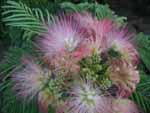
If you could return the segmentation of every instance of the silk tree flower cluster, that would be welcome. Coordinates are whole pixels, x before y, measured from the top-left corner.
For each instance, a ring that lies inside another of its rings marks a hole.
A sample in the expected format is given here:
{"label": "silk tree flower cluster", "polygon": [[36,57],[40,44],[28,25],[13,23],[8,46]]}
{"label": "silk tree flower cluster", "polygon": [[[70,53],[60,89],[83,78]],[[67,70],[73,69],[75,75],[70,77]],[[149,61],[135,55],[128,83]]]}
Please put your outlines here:
{"label": "silk tree flower cluster", "polygon": [[12,77],[14,84],[13,88],[17,93],[18,96],[30,101],[32,99],[36,98],[39,106],[39,110],[43,113],[48,113],[49,107],[54,108],[56,113],[139,113],[138,107],[130,100],[127,98],[136,90],[136,86],[139,82],[139,73],[137,67],[139,60],[139,56],[137,52],[133,43],[134,34],[128,32],[127,28],[123,27],[119,27],[112,21],[108,19],[99,20],[94,17],[89,13],[86,12],[81,14],[79,13],[75,13],[67,15],[58,16],[52,23],[48,28],[47,33],[43,34],[38,38],[36,42],[38,46],[38,50],[41,52],[40,57],[43,62],[42,64],[36,63],[36,60],[24,58],[23,67],[15,72]]}

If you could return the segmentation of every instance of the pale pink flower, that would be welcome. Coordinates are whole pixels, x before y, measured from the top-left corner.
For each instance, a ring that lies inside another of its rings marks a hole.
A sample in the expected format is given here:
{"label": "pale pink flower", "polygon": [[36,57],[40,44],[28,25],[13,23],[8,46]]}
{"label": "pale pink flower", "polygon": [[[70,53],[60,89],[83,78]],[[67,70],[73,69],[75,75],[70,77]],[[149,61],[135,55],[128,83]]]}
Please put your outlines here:
{"label": "pale pink flower", "polygon": [[136,71],[136,67],[124,60],[118,59],[114,59],[113,61],[112,59],[110,66],[108,70],[109,70],[110,78],[115,85],[117,85],[117,86],[119,89],[118,93],[117,91],[118,96],[125,97],[129,97],[133,92],[134,90],[135,92],[136,86],[139,82],[139,73],[137,69]]}
{"label": "pale pink flower", "polygon": [[93,17],[91,13],[87,12],[82,12],[84,13],[74,13],[72,14],[75,20],[83,27],[88,29],[89,28],[93,26],[91,25],[93,25],[96,20],[97,22],[97,19]]}
{"label": "pale pink flower", "polygon": [[[67,103],[66,105],[65,112],[63,111],[61,112],[68,113],[111,113],[111,99],[107,98],[103,93],[103,91],[102,91],[95,86],[95,87],[89,82],[85,82],[87,83],[79,83],[75,86],[73,87],[69,97],[66,102]],[[107,108],[106,106],[107,104]]]}
{"label": "pale pink flower", "polygon": [[[113,23],[113,21],[108,19],[100,20],[95,19],[97,18],[92,17],[92,15],[91,14],[86,12],[87,13],[81,14],[75,14],[76,20],[85,28],[87,33],[89,34],[88,38],[89,42],[89,44],[88,44],[93,51],[97,51],[99,53],[106,51],[111,48],[112,48],[121,53],[122,57],[127,60],[132,62],[132,64],[138,64],[139,60],[139,56],[137,51],[136,50],[134,46],[131,42],[131,41],[133,38],[133,34],[129,34],[125,28],[118,28],[118,26]],[[119,30],[120,29],[122,30]]]}
{"label": "pale pink flower", "polygon": [[84,45],[78,48],[73,52],[71,54],[73,58],[74,56],[74,58],[79,60],[79,61],[86,57],[93,55],[91,53],[90,47],[89,49],[88,45],[84,44]]}
{"label": "pale pink flower", "polygon": [[112,21],[108,19],[98,20],[91,15],[91,13],[85,12],[83,13],[78,13],[73,14],[76,21],[84,28],[85,28],[85,29],[89,36],[87,37],[88,39],[88,44],[87,44],[90,49],[95,52],[100,53],[104,50],[106,46],[106,42],[107,38],[106,35],[111,31],[113,27],[113,23]]}
{"label": "pale pink flower", "polygon": [[25,60],[24,65],[22,68],[23,69],[18,70],[13,74],[12,79],[14,83],[15,84],[13,88],[17,93],[17,95],[29,100],[31,99],[38,94],[38,92],[42,89],[45,84],[47,80],[47,75],[44,75],[44,74],[41,68],[36,64],[32,61],[28,60]]}
{"label": "pale pink flower", "polygon": [[81,59],[77,57],[81,56],[79,52],[79,56],[78,54],[74,54],[74,52],[72,53],[64,51],[62,51],[52,59],[50,64],[53,69],[58,71],[55,72],[57,73],[65,75],[64,76],[68,75],[72,75],[71,76],[79,72],[80,68],[79,62],[80,60]]}
{"label": "pale pink flower", "polygon": [[106,39],[107,39],[106,43],[106,47],[105,47],[107,50],[111,48],[112,48],[116,51],[120,53],[122,58],[127,60],[128,61],[133,62],[131,63],[135,65],[138,64],[139,60],[139,56],[137,51],[134,46],[131,42],[131,41],[133,38],[133,34],[126,33],[128,32],[124,29],[120,29],[122,30],[113,30],[107,34]]}
{"label": "pale pink flower", "polygon": [[87,33],[89,33],[89,37],[88,40],[89,38],[88,42],[89,40],[89,45],[92,50],[98,52],[96,53],[100,53],[104,51],[106,47],[107,35],[110,31],[111,33],[111,31],[113,27],[113,22],[111,20],[105,19],[103,20],[99,20],[101,21],[96,20],[91,26],[92,27],[88,29],[91,30]]}
{"label": "pale pink flower", "polygon": [[106,38],[106,36],[113,28],[114,30],[113,26],[114,27],[112,20],[106,19],[102,19],[104,20],[99,20],[98,22],[98,20],[93,23],[93,28],[95,33],[97,37],[100,37],[103,38],[101,37]]}
{"label": "pale pink flower", "polygon": [[74,50],[82,45],[82,44],[86,42],[87,33],[85,33],[85,31],[73,18],[73,16],[63,16],[60,18],[56,18],[52,25],[50,26],[49,27],[48,32],[38,40],[40,50],[44,53],[44,55],[47,59],[51,59],[51,57],[62,51],[66,51],[70,52],[74,51]]}
{"label": "pale pink flower", "polygon": [[114,106],[112,106],[114,113],[140,113],[139,109],[138,108],[134,102],[128,99],[115,99],[112,101],[112,105]]}

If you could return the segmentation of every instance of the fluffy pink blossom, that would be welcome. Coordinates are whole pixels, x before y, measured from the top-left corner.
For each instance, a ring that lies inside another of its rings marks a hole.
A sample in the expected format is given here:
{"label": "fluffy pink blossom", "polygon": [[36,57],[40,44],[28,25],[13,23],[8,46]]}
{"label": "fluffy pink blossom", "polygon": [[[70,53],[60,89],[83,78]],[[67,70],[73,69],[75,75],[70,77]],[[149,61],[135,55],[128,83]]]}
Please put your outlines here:
{"label": "fluffy pink blossom", "polygon": [[68,75],[72,75],[71,76],[78,73],[80,69],[79,63],[78,65],[80,58],[79,60],[76,56],[75,58],[73,53],[73,56],[72,53],[64,51],[62,51],[52,59],[50,64],[53,69],[58,71],[55,72],[57,73],[65,75],[64,76]]}
{"label": "fluffy pink blossom", "polygon": [[107,34],[106,39],[107,39],[106,43],[106,47],[105,48],[107,49],[112,48],[116,51],[117,51],[121,54],[122,58],[127,60],[128,61],[133,62],[131,63],[135,65],[138,64],[139,60],[139,56],[137,51],[134,46],[131,42],[131,41],[133,38],[133,34],[126,33],[128,32],[124,29],[120,29],[122,30],[113,30]]}
{"label": "fluffy pink blossom", "polygon": [[107,19],[102,20],[98,20],[95,18],[89,13],[86,12],[82,14],[76,13],[78,14],[74,14],[74,17],[81,26],[84,27],[89,36],[87,37],[88,39],[88,45],[90,49],[91,47],[92,51],[97,51],[95,52],[101,53],[101,50],[102,52],[105,48],[107,38],[106,35],[112,30],[113,26],[113,22],[111,20]]}
{"label": "fluffy pink blossom", "polygon": [[113,106],[112,106],[114,113],[140,113],[139,109],[138,108],[134,102],[128,99],[114,99],[112,103]]}
{"label": "fluffy pink blossom", "polygon": [[50,26],[49,27],[48,32],[38,40],[40,50],[44,53],[44,55],[48,60],[53,56],[62,51],[66,51],[71,52],[75,50],[75,49],[79,47],[84,43],[86,42],[87,33],[85,33],[85,31],[73,18],[73,16],[63,16],[60,18],[56,18],[52,25]]}
{"label": "fluffy pink blossom", "polygon": [[37,95],[40,90],[42,89],[45,84],[45,83],[47,80],[47,75],[44,75],[42,69],[36,64],[32,61],[26,60],[24,63],[24,67],[21,67],[23,68],[17,71],[13,74],[12,79],[14,83],[15,84],[13,88],[17,93],[17,95],[25,98],[28,98],[28,100],[32,99],[33,97]]}
{"label": "fluffy pink blossom", "polygon": [[[67,104],[65,110],[65,112],[64,113],[112,113],[111,110],[111,99],[107,98],[100,89],[97,88],[99,87],[94,87],[91,83],[87,82],[85,83],[80,83],[72,88],[71,94],[69,98],[68,98],[66,102]],[[107,108],[106,106],[107,104]],[[62,112],[63,113],[63,110]]]}
{"label": "fluffy pink blossom", "polygon": [[93,50],[98,52],[99,53],[100,53],[105,50],[106,47],[107,35],[110,31],[111,33],[112,27],[113,29],[113,24],[111,20],[105,19],[103,20],[99,20],[98,22],[98,20],[93,23],[90,31],[88,32],[90,33],[89,36],[90,36],[89,39],[89,44],[90,46]]}
{"label": "fluffy pink blossom", "polygon": [[86,45],[80,46],[82,47],[75,49],[77,50],[71,53],[72,57],[74,57],[74,58],[79,60],[79,61],[86,57],[91,56],[91,51],[89,47],[86,47],[89,45],[84,44]]}
{"label": "fluffy pink blossom", "polygon": [[92,50],[96,51],[100,53],[106,51],[110,48],[114,48],[116,51],[120,52],[123,58],[127,59],[127,60],[132,62],[133,64],[137,64],[139,60],[139,56],[138,53],[135,48],[133,44],[131,43],[131,39],[133,39],[133,34],[128,34],[126,29],[117,30],[119,29],[118,26],[113,23],[114,22],[108,19],[100,20],[95,19],[97,18],[92,17],[92,15],[91,14],[86,12],[87,13],[82,14],[76,13],[78,14],[73,14],[75,15],[74,17],[77,21],[79,23],[85,28],[87,33],[89,34],[88,38],[89,42],[89,44],[88,44]]}
{"label": "fluffy pink blossom", "polygon": [[118,96],[125,97],[129,97],[136,88],[136,86],[139,82],[139,73],[137,69],[136,71],[136,67],[132,65],[133,64],[127,62],[126,60],[114,59],[114,61],[113,59],[109,68],[110,79],[111,79],[113,83],[117,85],[119,89],[118,94]]}
{"label": "fluffy pink blossom", "polygon": [[83,13],[74,13],[73,16],[76,21],[83,27],[88,29],[89,28],[93,26],[91,25],[93,25],[96,20],[97,22],[96,18],[93,17],[91,13],[85,12]]}

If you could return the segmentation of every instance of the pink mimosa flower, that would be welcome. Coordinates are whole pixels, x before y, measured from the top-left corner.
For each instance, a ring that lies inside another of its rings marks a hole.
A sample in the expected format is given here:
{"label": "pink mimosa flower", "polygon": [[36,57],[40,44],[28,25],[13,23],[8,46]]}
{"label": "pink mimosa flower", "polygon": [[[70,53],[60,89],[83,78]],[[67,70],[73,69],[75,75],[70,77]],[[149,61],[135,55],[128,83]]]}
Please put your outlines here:
{"label": "pink mimosa flower", "polygon": [[112,103],[113,107],[113,109],[114,113],[140,113],[139,109],[138,108],[134,102],[128,99],[114,99]]}
{"label": "pink mimosa flower", "polygon": [[85,12],[84,14],[78,14],[80,13],[74,14],[75,21],[76,19],[77,21],[81,26],[85,28],[87,33],[88,33],[89,37],[87,37],[89,42],[88,45],[93,50],[91,51],[95,51],[99,53],[105,49],[104,47],[106,46],[106,42],[107,38],[106,35],[112,30],[113,26],[113,22],[111,20],[107,19],[101,20],[97,20],[96,18],[92,17],[93,16],[89,13]]}
{"label": "pink mimosa flower", "polygon": [[75,52],[71,53],[66,51],[62,51],[51,60],[51,65],[50,63],[51,67],[52,67],[56,70],[57,70],[58,73],[62,73],[65,77],[67,75],[71,75],[71,76],[79,72],[80,68],[79,64],[78,64],[81,59],[80,57],[82,57],[82,55],[79,51],[79,53],[73,53]]}
{"label": "pink mimosa flower", "polygon": [[92,24],[91,31],[89,36],[90,36],[89,40],[89,44],[90,46],[93,50],[98,52],[99,53],[100,53],[105,50],[106,46],[107,42],[106,44],[107,38],[107,34],[112,30],[113,26],[113,24],[111,20],[109,20],[105,19],[105,20],[96,21]]}
{"label": "pink mimosa flower", "polygon": [[139,56],[137,51],[134,46],[131,42],[131,40],[133,36],[133,34],[127,34],[126,30],[122,29],[123,30],[118,31],[120,30],[114,30],[111,32],[107,34],[107,45],[106,47],[107,49],[112,48],[116,51],[117,51],[121,54],[122,58],[127,60],[128,61],[133,62],[131,63],[135,65],[138,64],[139,60]]}
{"label": "pink mimosa flower", "polygon": [[93,55],[91,53],[91,51],[89,47],[86,47],[89,45],[85,45],[81,46],[82,47],[75,49],[77,50],[71,53],[74,58],[79,60],[79,61],[86,57]]}
{"label": "pink mimosa flower", "polygon": [[102,19],[104,20],[95,21],[93,25],[93,28],[97,37],[101,37],[106,38],[106,36],[113,28],[114,30],[113,26],[113,22],[111,20],[107,19]]}
{"label": "pink mimosa flower", "polygon": [[[68,111],[65,113],[111,113],[111,99],[107,98],[100,89],[97,88],[99,87],[93,87],[92,84],[87,82],[88,83],[80,83],[76,86],[72,88],[71,94],[68,100],[67,101],[66,109],[64,110]],[[107,108],[106,106],[107,104]]]}
{"label": "pink mimosa flower", "polygon": [[85,33],[85,31],[73,18],[73,16],[64,16],[61,18],[56,18],[52,25],[50,27],[49,25],[48,33],[44,35],[44,36],[40,38],[38,42],[39,42],[40,49],[44,54],[47,59],[51,59],[50,58],[58,53],[60,53],[62,50],[70,52],[74,51],[77,48],[81,45],[86,42],[87,33]]}
{"label": "pink mimosa flower", "polygon": [[91,13],[85,12],[83,13],[74,13],[73,16],[76,21],[83,27],[85,28],[89,28],[93,26],[92,25],[94,24],[94,21],[97,21],[96,18],[93,17]]}
{"label": "pink mimosa flower", "polygon": [[22,97],[24,98],[28,98],[28,100],[32,99],[33,97],[37,95],[38,92],[42,89],[45,84],[45,83],[47,80],[47,76],[45,75],[44,74],[42,70],[37,64],[33,63],[33,61],[30,61],[26,60],[25,63],[24,67],[20,70],[17,71],[13,74],[12,79],[14,83],[15,84],[13,88],[17,93],[17,95]]}
{"label": "pink mimosa flower", "polygon": [[[37,41],[39,48],[38,48],[42,53],[42,59],[44,62],[41,66],[37,64],[31,59],[24,59],[23,64],[20,70],[16,70],[12,77],[14,85],[13,89],[16,91],[18,96],[22,97],[27,100],[30,100],[36,97],[38,106],[41,113],[48,113],[50,106],[54,108],[56,113],[139,113],[138,107],[134,103],[128,99],[122,99],[127,98],[135,91],[136,87],[140,80],[139,72],[136,67],[139,61],[139,55],[135,47],[131,41],[133,34],[128,34],[127,30],[118,27],[112,20],[106,19],[99,20],[90,13],[85,12],[83,13],[75,13],[54,18],[53,22],[48,26],[47,33],[41,34]],[[119,57],[113,57],[113,52],[116,53]],[[112,98],[113,95],[116,98]]]}
{"label": "pink mimosa flower", "polygon": [[114,61],[113,59],[109,68],[110,75],[110,79],[111,79],[113,83],[117,85],[119,89],[118,94],[118,96],[125,97],[129,97],[133,92],[134,90],[135,92],[136,86],[139,82],[139,73],[137,69],[136,71],[136,67],[124,60],[115,59]]}

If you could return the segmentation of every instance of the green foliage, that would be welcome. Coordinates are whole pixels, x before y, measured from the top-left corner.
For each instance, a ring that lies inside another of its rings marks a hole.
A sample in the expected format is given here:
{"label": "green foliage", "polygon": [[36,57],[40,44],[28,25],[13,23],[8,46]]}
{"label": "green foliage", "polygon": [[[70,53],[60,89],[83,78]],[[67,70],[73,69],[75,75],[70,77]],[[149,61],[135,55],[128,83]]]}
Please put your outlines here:
{"label": "green foliage", "polygon": [[8,73],[9,71],[13,69],[19,64],[20,64],[20,60],[21,56],[25,53],[24,52],[22,49],[18,48],[10,48],[10,51],[9,49],[5,56],[3,61],[2,62],[0,66],[0,69],[1,75],[4,74]]}
{"label": "green foliage", "polygon": [[144,113],[149,113],[150,107],[150,100],[146,100],[148,99],[144,97],[146,96],[144,96],[139,92],[134,92],[131,97],[131,99],[135,101],[140,108]]}
{"label": "green foliage", "polygon": [[21,3],[18,3],[14,1],[7,1],[7,4],[1,8],[5,9],[3,10],[5,11],[1,14],[4,16],[3,20],[6,24],[7,25],[15,27],[21,27],[23,29],[31,32],[31,31],[37,34],[39,34],[46,31],[47,29],[46,25],[47,26],[46,22],[49,23],[50,23],[51,17],[48,11],[46,9],[45,12],[47,16],[46,20],[43,13],[40,9],[36,8],[37,9],[32,9],[28,7],[24,4],[20,2]]}
{"label": "green foliage", "polygon": [[149,113],[150,109],[150,76],[145,74],[145,73],[141,71],[140,74],[141,75],[140,78],[141,79],[140,82],[137,87],[135,92],[132,94],[131,98],[134,102],[135,101],[142,111],[144,111],[144,113]]}
{"label": "green foliage", "polygon": [[29,31],[24,31],[20,29],[15,27],[16,28],[12,27],[8,27],[7,29],[8,33],[6,38],[9,39],[9,43],[8,41],[10,47],[11,45],[12,47],[16,46],[16,47],[20,46],[25,45],[25,42],[27,44],[32,41],[30,40],[32,39],[34,35],[33,32]]}
{"label": "green foliage", "polygon": [[39,5],[44,5],[48,3],[48,0],[25,0],[27,1],[22,0],[24,3],[25,1],[25,3],[30,5],[31,4],[35,5],[36,3],[36,5],[41,4]]}
{"label": "green foliage", "polygon": [[137,36],[137,45],[141,61],[142,61],[139,67],[140,71],[140,82],[137,87],[136,92],[135,91],[131,97],[131,99],[135,101],[144,112],[145,113],[149,113],[150,109],[150,59],[149,61],[150,57],[150,36],[146,35],[142,34],[144,33],[139,33]]}
{"label": "green foliage", "polygon": [[139,92],[148,99],[150,100],[150,76],[145,74],[144,72],[141,72],[141,78],[140,83],[137,87],[137,91]]}
{"label": "green foliage", "polygon": [[22,63],[20,62],[22,57],[26,55],[28,55],[32,53],[33,53],[32,50],[32,48],[30,44],[25,44],[27,45],[23,45],[22,47],[10,47],[8,51],[6,52],[3,60],[0,65],[0,75],[5,75],[4,78],[4,79],[8,78],[11,74],[11,71],[17,67]]}
{"label": "green foliage", "polygon": [[138,52],[139,50],[141,60],[142,60],[148,71],[149,70],[150,72],[150,36],[146,35],[142,34],[144,33],[139,33],[137,36]]}
{"label": "green foliage", "polygon": [[[0,94],[3,94],[0,96],[1,104],[2,104],[1,108],[1,112],[4,113],[39,113],[38,109],[38,105],[37,105],[36,101],[32,101],[28,102],[28,100],[23,101],[19,101],[19,100],[18,96],[17,98],[14,92],[13,90],[12,92],[12,85],[11,81],[7,81],[9,80],[5,81],[5,84],[2,85],[6,87],[4,88],[3,86],[3,90],[2,92],[4,92]],[[1,91],[1,89],[0,87],[0,93]],[[1,86],[1,82],[0,84]]]}

